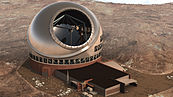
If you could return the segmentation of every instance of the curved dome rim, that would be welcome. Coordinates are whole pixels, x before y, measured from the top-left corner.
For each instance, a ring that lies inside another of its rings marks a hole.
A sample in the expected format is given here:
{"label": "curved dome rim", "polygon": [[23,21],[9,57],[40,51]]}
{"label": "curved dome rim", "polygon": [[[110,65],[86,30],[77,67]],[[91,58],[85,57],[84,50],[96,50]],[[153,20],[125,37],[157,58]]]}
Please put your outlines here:
{"label": "curved dome rim", "polygon": [[27,34],[27,40],[29,45],[32,50],[39,54],[47,57],[58,58],[65,58],[74,56],[79,54],[87,50],[88,49],[95,43],[96,39],[94,39],[92,43],[89,44],[91,45],[87,45],[87,44],[81,49],[77,49],[77,51],[70,54],[62,55],[55,55],[45,54],[44,52],[40,52],[38,49],[33,46],[29,39],[30,35],[29,37],[29,31],[33,29],[30,28],[33,26],[34,19],[35,20],[39,14],[47,8],[55,4],[55,5],[59,3],[66,3],[75,4],[75,5],[80,7],[85,8],[85,10],[89,11],[90,13],[93,17],[93,18],[95,21],[98,28],[96,32],[97,32],[98,36],[97,34],[97,38],[99,36],[100,26],[99,22],[96,17],[90,10],[83,6],[72,2],[56,2],[58,3],[54,3],[49,5],[45,7],[39,12],[37,14],[32,21]]}

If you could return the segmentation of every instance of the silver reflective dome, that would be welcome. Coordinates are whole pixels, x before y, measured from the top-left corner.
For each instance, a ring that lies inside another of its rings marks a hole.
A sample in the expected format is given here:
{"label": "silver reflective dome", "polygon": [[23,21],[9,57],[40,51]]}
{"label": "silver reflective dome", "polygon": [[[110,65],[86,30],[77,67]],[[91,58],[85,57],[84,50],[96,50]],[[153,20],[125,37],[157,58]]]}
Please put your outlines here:
{"label": "silver reflective dome", "polygon": [[49,5],[44,8],[36,15],[32,21],[28,30],[27,37],[28,43],[31,50],[42,56],[54,58],[63,58],[72,57],[80,54],[84,52],[93,46],[99,38],[100,35],[102,34],[100,25],[97,19],[93,13],[88,9],[85,7],[75,3],[69,2],[58,2]]}

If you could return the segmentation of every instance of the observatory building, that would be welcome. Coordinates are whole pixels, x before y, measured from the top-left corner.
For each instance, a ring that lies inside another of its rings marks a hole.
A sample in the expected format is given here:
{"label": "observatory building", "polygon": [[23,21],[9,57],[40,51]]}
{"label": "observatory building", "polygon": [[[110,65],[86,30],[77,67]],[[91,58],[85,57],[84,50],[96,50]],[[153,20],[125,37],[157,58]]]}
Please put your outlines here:
{"label": "observatory building", "polygon": [[124,92],[124,86],[131,84],[136,85],[136,81],[130,78],[129,74],[125,73],[123,68],[114,62],[109,62],[105,63],[101,62],[102,38],[102,29],[99,22],[94,14],[90,10],[83,6],[75,3],[69,2],[58,2],[49,5],[45,7],[35,16],[30,25],[27,33],[27,37],[29,52],[30,61],[29,64],[33,70],[45,76],[49,76],[54,75],[59,78],[70,83],[71,85],[76,86],[77,90],[82,91],[89,87],[93,89],[97,92],[105,96],[108,96],[120,92]]}
{"label": "observatory building", "polygon": [[72,69],[79,68],[90,65],[97,61],[99,61],[101,57],[100,52],[102,48],[102,30],[98,21],[94,14],[89,10],[85,7],[74,3],[66,2],[58,2],[60,3],[55,3],[45,7],[35,16],[31,23],[28,31],[27,38],[30,50],[30,54],[29,55],[30,57],[33,61],[32,68],[41,73],[47,75],[52,75],[53,71],[57,69]]}

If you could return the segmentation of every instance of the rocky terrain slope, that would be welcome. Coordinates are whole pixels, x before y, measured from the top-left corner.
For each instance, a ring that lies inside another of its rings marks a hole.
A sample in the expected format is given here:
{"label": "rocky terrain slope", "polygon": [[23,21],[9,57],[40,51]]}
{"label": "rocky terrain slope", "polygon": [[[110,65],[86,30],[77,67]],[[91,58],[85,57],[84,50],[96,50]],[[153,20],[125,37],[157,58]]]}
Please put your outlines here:
{"label": "rocky terrain slope", "polygon": [[[104,32],[103,55],[105,58],[114,60],[122,64],[125,64],[125,68],[126,67],[139,71],[143,73],[160,75],[169,73],[173,71],[173,8],[173,4],[155,5],[130,5],[107,3],[98,3],[92,2],[78,1],[72,0],[83,5],[87,7],[95,13],[101,24]],[[12,97],[19,96],[33,95],[31,96],[43,95],[50,96],[33,88],[26,82],[16,71],[23,63],[26,59],[28,55],[26,54],[28,53],[26,39],[26,33],[29,25],[31,21],[36,14],[40,9],[49,4],[59,0],[0,0],[0,94],[6,96],[9,94],[16,94]],[[5,92],[8,90],[10,92]]]}

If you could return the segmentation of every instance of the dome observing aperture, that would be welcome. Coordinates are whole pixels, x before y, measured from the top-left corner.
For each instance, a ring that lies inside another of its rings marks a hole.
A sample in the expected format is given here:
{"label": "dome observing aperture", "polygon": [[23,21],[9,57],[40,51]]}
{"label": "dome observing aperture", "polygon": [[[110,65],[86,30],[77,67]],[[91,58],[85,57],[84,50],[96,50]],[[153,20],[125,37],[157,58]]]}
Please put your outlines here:
{"label": "dome observing aperture", "polygon": [[90,38],[91,32],[91,25],[90,21],[85,14],[81,12],[74,9],[71,9],[64,11],[57,16],[54,21],[53,26],[53,30],[56,37],[63,43],[69,46],[78,46],[86,42],[88,42],[86,41]]}

